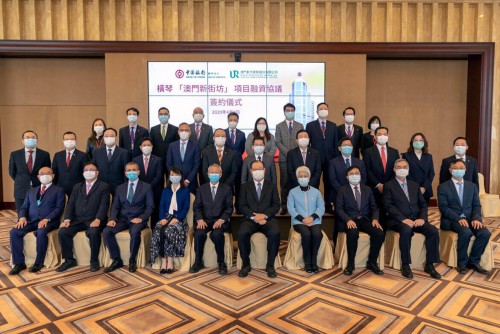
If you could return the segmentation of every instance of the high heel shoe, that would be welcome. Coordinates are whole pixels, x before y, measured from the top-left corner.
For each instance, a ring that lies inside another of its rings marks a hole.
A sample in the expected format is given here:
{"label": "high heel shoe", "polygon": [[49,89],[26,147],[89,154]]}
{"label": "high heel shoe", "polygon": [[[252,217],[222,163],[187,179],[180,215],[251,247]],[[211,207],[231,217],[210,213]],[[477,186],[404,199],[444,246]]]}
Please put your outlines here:
{"label": "high heel shoe", "polygon": [[168,270],[166,269],[161,269],[160,272],[160,274],[164,274],[168,272]]}
{"label": "high heel shoe", "polygon": [[169,274],[173,273],[174,271],[174,269],[172,268],[168,268],[167,270],[166,268],[166,273]]}

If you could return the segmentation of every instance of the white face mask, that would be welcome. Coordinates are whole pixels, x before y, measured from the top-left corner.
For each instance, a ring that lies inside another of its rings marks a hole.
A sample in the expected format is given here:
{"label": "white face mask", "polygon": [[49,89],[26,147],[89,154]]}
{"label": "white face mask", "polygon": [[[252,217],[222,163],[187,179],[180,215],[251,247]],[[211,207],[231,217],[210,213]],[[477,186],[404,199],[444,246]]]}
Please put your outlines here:
{"label": "white face mask", "polygon": [[388,136],[380,135],[381,136],[377,136],[377,142],[378,144],[383,146],[384,145],[388,142]]}
{"label": "white face mask", "polygon": [[409,172],[409,170],[407,169],[396,169],[395,173],[397,177],[404,178],[406,178],[408,176]]}
{"label": "white face mask", "polygon": [[144,155],[150,155],[152,151],[152,146],[146,145],[147,146],[143,146],[142,145],[141,150]]}
{"label": "white face mask", "polygon": [[198,123],[202,122],[202,121],[204,117],[204,115],[202,114],[195,114],[194,113],[193,118],[196,123]]}
{"label": "white face mask", "polygon": [[72,149],[76,147],[76,141],[74,140],[64,140],[63,143],[65,148],[68,149]]}
{"label": "white face mask", "polygon": [[180,139],[184,141],[188,139],[189,139],[190,133],[187,131],[179,131],[179,135]]}
{"label": "white face mask", "polygon": [[255,154],[260,155],[264,152],[265,147],[263,146],[254,146],[253,149],[255,153]]}
{"label": "white face mask", "polygon": [[352,115],[345,115],[344,118],[346,123],[350,123],[354,122],[354,117],[356,116]]}
{"label": "white face mask", "polygon": [[228,125],[230,129],[236,129],[238,122],[233,121],[229,121],[231,122],[228,122]]}
{"label": "white face mask", "polygon": [[373,132],[374,131],[379,127],[380,127],[380,124],[378,123],[371,123],[370,128]]}
{"label": "white face mask", "polygon": [[355,185],[359,184],[361,180],[361,175],[359,174],[351,174],[353,175],[348,175],[348,180],[350,184]]}
{"label": "white face mask", "polygon": [[225,137],[216,137],[214,141],[216,145],[217,146],[221,147],[225,145],[226,139]]}
{"label": "white face mask", "polygon": [[136,123],[138,118],[138,116],[136,115],[128,115],[127,118],[130,123]]}
{"label": "white face mask", "polygon": [[298,141],[299,146],[304,148],[308,146],[310,141],[309,138],[299,138]]}
{"label": "white face mask", "polygon": [[257,124],[257,130],[260,132],[264,132],[266,129],[268,127],[264,124]]}
{"label": "white face mask", "polygon": [[457,155],[461,156],[465,154],[466,152],[466,146],[454,146],[454,150]]}
{"label": "white face mask", "polygon": [[319,110],[318,113],[319,117],[322,118],[327,118],[328,116],[328,110],[326,109],[321,109],[323,110]]}
{"label": "white face mask", "polygon": [[97,173],[98,172],[92,171],[85,171],[84,170],[83,175],[86,180],[91,180],[95,178]]}
{"label": "white face mask", "polygon": [[52,175],[41,175],[39,178],[40,182],[42,185],[46,185],[52,182],[53,178]]}
{"label": "white face mask", "polygon": [[104,137],[104,143],[108,146],[114,146],[116,141],[116,138],[114,137]]}
{"label": "white face mask", "polygon": [[104,126],[100,126],[96,125],[95,127],[94,125],[94,131],[95,131],[97,135],[102,135],[102,134],[104,131]]}
{"label": "white face mask", "polygon": [[263,170],[255,170],[252,172],[252,176],[255,181],[262,181],[264,179],[265,171]]}

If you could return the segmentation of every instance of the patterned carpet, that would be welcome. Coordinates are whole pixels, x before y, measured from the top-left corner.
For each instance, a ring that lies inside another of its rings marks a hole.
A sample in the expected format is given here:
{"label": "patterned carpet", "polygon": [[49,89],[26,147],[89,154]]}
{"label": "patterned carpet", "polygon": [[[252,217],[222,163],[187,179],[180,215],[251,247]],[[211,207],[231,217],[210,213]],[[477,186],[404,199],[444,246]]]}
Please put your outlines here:
{"label": "patterned carpet", "polygon": [[[24,270],[20,276],[8,276],[10,253],[8,232],[16,218],[12,211],[1,211],[0,216],[0,333],[204,333],[500,333],[500,219],[485,219],[486,223],[493,233],[495,268],[488,277],[471,272],[463,276],[442,263],[436,268],[443,276],[443,280],[434,280],[422,271],[414,270],[415,277],[411,280],[402,277],[398,271],[386,267],[384,276],[377,276],[365,270],[357,269],[352,277],[345,276],[338,267],[315,274],[278,269],[278,279],[268,279],[264,271],[254,269],[246,279],[238,278],[235,266],[226,276],[219,276],[215,269],[205,269],[196,274],[178,272],[161,276],[149,267],[130,274],[125,267],[110,274],[90,273],[87,267],[76,267],[60,275],[52,269],[44,269],[35,275]],[[437,223],[439,216],[434,208],[430,213],[431,221]],[[284,255],[287,242],[283,242],[279,254]]]}

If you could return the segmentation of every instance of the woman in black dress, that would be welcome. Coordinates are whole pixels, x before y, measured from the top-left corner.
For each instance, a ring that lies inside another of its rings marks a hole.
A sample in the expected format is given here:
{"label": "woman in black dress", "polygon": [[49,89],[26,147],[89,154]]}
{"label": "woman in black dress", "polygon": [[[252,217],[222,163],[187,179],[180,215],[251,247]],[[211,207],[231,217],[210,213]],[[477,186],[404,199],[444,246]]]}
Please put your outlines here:
{"label": "woman in black dress", "polygon": [[368,123],[368,127],[369,131],[363,134],[361,145],[361,152],[364,157],[364,155],[365,151],[369,148],[375,145],[376,141],[374,137],[374,132],[378,127],[382,126],[381,119],[377,116],[373,116],[369,119]]}
{"label": "woman in black dress", "polygon": [[96,118],[93,122],[91,132],[91,136],[88,138],[86,152],[90,160],[94,159],[93,158],[93,154],[94,150],[98,149],[104,145],[103,138],[103,134],[106,129],[106,125],[104,120],[100,118]]}

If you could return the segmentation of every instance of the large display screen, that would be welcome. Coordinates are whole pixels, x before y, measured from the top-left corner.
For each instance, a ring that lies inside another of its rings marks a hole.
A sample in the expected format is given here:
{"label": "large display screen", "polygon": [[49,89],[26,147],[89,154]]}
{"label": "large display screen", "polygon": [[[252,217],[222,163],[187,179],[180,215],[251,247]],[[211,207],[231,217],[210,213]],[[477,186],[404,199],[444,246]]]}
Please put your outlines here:
{"label": "large display screen", "polygon": [[205,114],[204,122],[216,128],[227,128],[227,115],[231,112],[237,112],[240,117],[238,128],[247,133],[252,132],[257,117],[265,117],[273,134],[276,124],[284,120],[283,106],[290,102],[296,106],[296,121],[304,124],[315,119],[316,104],[324,101],[325,81],[325,63],[245,62],[148,62],[149,117],[150,127],[160,123],[157,116],[159,107],[167,107],[170,111],[170,123],[176,125],[182,122],[193,123],[192,112],[195,107],[201,107]]}

